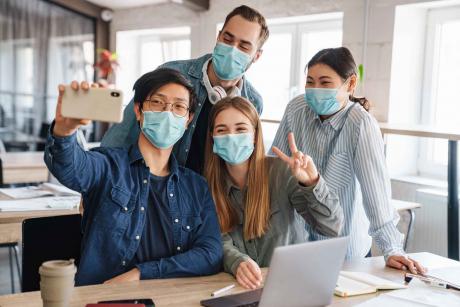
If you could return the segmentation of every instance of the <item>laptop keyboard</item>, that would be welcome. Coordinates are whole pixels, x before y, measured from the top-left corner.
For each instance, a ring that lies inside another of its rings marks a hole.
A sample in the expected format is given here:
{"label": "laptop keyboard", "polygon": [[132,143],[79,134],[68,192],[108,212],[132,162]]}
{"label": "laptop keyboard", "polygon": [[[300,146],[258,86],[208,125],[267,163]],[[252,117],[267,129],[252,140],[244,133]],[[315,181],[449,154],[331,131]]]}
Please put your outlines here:
{"label": "laptop keyboard", "polygon": [[259,302],[253,302],[255,303],[251,303],[242,305],[238,305],[238,307],[257,307],[259,304]]}

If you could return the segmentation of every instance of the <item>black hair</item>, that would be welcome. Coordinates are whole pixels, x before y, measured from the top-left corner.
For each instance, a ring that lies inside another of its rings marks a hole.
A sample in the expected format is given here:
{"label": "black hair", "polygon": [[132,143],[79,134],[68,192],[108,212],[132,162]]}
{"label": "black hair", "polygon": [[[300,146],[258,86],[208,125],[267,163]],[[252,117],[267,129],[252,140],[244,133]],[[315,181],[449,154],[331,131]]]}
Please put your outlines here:
{"label": "black hair", "polygon": [[[338,48],[329,48],[321,50],[313,56],[311,60],[308,63],[306,68],[309,68],[317,64],[324,64],[328,66],[334,70],[341,78],[343,82],[353,75],[358,76],[358,72],[356,64],[352,55],[349,49],[345,47],[340,47]],[[364,97],[355,97],[350,94],[349,99],[354,102],[358,103],[368,112],[370,108],[370,102]]]}
{"label": "black hair", "polygon": [[146,99],[156,92],[165,85],[173,83],[180,85],[184,87],[188,90],[189,94],[189,109],[190,113],[194,113],[196,106],[196,101],[194,91],[194,89],[189,80],[184,77],[181,73],[175,70],[168,68],[158,68],[141,76],[135,83],[133,87],[134,92],[134,102],[140,104],[140,109],[142,109],[143,103]]}

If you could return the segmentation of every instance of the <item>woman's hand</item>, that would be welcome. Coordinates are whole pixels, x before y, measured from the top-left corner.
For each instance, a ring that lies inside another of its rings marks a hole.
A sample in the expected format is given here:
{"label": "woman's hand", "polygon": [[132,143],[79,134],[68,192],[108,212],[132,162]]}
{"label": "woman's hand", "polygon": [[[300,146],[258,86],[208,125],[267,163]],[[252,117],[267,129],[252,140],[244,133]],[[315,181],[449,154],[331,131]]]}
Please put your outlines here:
{"label": "woman's hand", "polygon": [[236,274],[236,278],[238,283],[242,286],[247,289],[255,289],[261,285],[262,279],[262,274],[260,269],[257,263],[251,259],[249,259],[240,263],[237,269]]}
{"label": "woman's hand", "polygon": [[386,266],[406,271],[410,271],[413,274],[425,274],[428,270],[416,261],[406,256],[402,255],[392,255],[387,258]]}
{"label": "woman's hand", "polygon": [[[81,126],[89,124],[91,120],[81,119],[67,118],[62,116],[62,99],[65,89],[64,85],[60,84],[58,87],[59,93],[56,110],[55,122],[53,131],[53,135],[60,137],[63,137],[71,135]],[[89,90],[89,86],[88,82],[84,81],[79,85],[77,81],[72,81],[71,87],[74,91],[78,91],[80,88],[85,91]],[[98,87],[98,85],[93,83],[90,87]]]}
{"label": "woman's hand", "polygon": [[295,141],[294,135],[291,131],[288,135],[288,140],[290,149],[292,156],[290,157],[283,153],[280,149],[275,146],[272,147],[273,152],[282,160],[288,164],[291,170],[294,177],[303,185],[308,186],[316,185],[319,179],[319,175],[316,167],[311,157],[302,153],[301,151],[298,151]]}
{"label": "woman's hand", "polygon": [[117,276],[111,279],[104,282],[104,284],[120,283],[125,282],[136,281],[140,280],[140,272],[138,268],[135,268],[127,272]]}

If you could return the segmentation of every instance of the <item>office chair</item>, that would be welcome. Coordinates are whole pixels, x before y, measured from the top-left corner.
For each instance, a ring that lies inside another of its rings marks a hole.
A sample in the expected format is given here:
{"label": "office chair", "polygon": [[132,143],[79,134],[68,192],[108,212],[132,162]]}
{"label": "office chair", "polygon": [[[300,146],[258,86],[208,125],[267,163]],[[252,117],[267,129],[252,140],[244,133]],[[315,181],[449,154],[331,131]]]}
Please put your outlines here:
{"label": "office chair", "polygon": [[6,152],[6,148],[2,140],[0,140],[0,153],[4,153]]}
{"label": "office chair", "polygon": [[22,230],[23,233],[22,238],[22,266],[23,270],[22,275],[22,292],[35,291],[40,289],[39,283],[40,279],[39,272],[39,268],[43,262],[51,260],[68,259],[74,259],[77,266],[80,258],[81,232],[81,215],[77,214],[69,215],[35,218],[27,219],[23,221]]}
{"label": "office chair", "polygon": [[14,276],[13,259],[13,253],[14,255],[14,259],[16,263],[16,267],[19,280],[20,278],[21,280],[21,271],[19,262],[19,258],[18,253],[19,255],[18,246],[18,242],[10,242],[8,243],[4,243],[0,244],[0,248],[8,248],[9,258],[10,279],[11,285],[11,289],[12,293],[15,293],[15,280]]}
{"label": "office chair", "polygon": [[38,137],[44,141],[42,142],[38,142],[37,145],[36,150],[39,151],[44,151],[45,147],[45,141],[48,135],[48,131],[49,131],[51,125],[47,123],[43,122],[41,125],[39,132]]}
{"label": "office chair", "polygon": [[[0,248],[8,248],[9,258],[10,275],[11,289],[12,293],[15,293],[14,268],[13,270],[13,253],[14,255],[14,259],[16,262],[16,267],[19,280],[21,278],[21,274],[19,262],[18,249],[18,242],[7,242],[9,243],[4,243],[0,244]],[[0,187],[4,187],[3,176],[3,170],[2,161],[0,157]]]}
{"label": "office chair", "polygon": [[3,169],[2,160],[0,157],[0,187],[3,187],[4,184],[3,179]]}

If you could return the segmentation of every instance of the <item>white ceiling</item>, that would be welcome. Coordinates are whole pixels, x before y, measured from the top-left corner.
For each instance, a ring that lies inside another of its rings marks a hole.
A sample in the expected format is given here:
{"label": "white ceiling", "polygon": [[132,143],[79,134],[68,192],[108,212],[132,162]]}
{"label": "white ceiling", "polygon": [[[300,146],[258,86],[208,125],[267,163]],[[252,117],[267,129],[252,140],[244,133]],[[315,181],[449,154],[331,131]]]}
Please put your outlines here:
{"label": "white ceiling", "polygon": [[87,1],[100,6],[103,7],[113,9],[120,9],[136,7],[142,6],[153,5],[157,4],[171,2],[168,0],[85,0]]}

